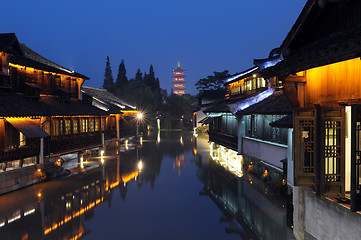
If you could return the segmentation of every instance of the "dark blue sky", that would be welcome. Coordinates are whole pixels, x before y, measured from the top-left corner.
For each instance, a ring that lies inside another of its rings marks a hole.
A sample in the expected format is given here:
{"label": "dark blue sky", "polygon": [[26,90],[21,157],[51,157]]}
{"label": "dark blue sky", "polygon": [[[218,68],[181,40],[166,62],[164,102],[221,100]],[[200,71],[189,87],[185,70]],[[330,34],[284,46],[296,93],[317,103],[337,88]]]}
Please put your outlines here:
{"label": "dark blue sky", "polygon": [[163,0],[63,0],[59,1],[39,0],[13,0],[2,2],[2,17],[1,32],[15,32],[21,42],[52,61],[90,77],[90,81],[84,82],[86,86],[102,87],[106,57],[109,54],[114,78],[116,78],[119,64],[124,58],[128,78],[133,78],[137,69],[148,72],[150,64],[153,64],[156,76],[160,78],[161,86],[170,93],[172,77],[172,69],[176,68],[179,60],[182,68],[186,70],[187,92],[193,94],[197,92],[194,85],[196,81],[213,73],[227,69],[232,73],[242,71],[252,66],[253,58],[266,58],[272,49],[280,45],[304,6],[307,0],[254,0],[250,1],[238,0],[185,0],[181,1]]}

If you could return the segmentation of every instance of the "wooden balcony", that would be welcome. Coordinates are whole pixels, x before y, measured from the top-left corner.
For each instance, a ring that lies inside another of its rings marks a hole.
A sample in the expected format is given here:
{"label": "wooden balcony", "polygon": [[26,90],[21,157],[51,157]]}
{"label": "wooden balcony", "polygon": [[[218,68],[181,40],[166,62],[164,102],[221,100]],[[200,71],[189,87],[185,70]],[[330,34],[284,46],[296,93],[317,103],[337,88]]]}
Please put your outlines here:
{"label": "wooden balcony", "polygon": [[215,143],[231,149],[237,151],[238,149],[238,137],[236,136],[230,135],[223,133],[219,132],[212,130],[214,131],[208,131],[209,137],[209,141],[215,142]]}
{"label": "wooden balcony", "polygon": [[75,135],[60,137],[51,140],[50,147],[50,151],[52,154],[56,154],[76,151],[101,145],[101,135],[100,131],[95,133],[91,133],[85,134]]}
{"label": "wooden balcony", "polygon": [[38,146],[25,146],[17,148],[4,150],[0,151],[0,161],[1,163],[4,162],[22,159],[39,155],[40,147]]}

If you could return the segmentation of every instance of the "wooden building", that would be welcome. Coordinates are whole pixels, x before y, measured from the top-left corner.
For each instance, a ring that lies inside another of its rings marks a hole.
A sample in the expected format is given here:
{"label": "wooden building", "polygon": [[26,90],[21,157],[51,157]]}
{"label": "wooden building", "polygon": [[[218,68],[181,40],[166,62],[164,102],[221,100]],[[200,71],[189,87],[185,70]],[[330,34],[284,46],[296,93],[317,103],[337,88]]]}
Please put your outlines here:
{"label": "wooden building", "polygon": [[107,112],[110,115],[106,118],[105,125],[105,140],[117,139],[131,136],[135,136],[136,132],[136,121],[138,110],[133,106],[125,102],[121,99],[115,96],[111,93],[104,89],[95,88],[91,87],[83,86],[81,91],[82,93],[82,97],[85,101],[90,102],[94,106]]}
{"label": "wooden building", "polygon": [[80,93],[83,82],[89,78],[59,65],[43,57],[19,42],[15,34],[0,34],[0,138],[0,164],[3,171],[44,162],[44,156],[55,156],[64,154],[102,145],[101,136],[104,129],[105,120],[108,115],[107,112],[93,106],[80,99]]}
{"label": "wooden building", "polygon": [[309,0],[297,20],[280,47],[280,54],[283,60],[273,66],[262,71],[261,75],[270,80],[283,82],[285,95],[291,101],[294,108],[294,145],[295,149],[294,160],[295,185],[300,186],[311,187],[321,196],[337,198],[349,203],[352,210],[361,210],[361,156],[360,152],[361,146],[361,113],[360,109],[361,97],[361,2],[357,0],[338,1],[318,0]]}

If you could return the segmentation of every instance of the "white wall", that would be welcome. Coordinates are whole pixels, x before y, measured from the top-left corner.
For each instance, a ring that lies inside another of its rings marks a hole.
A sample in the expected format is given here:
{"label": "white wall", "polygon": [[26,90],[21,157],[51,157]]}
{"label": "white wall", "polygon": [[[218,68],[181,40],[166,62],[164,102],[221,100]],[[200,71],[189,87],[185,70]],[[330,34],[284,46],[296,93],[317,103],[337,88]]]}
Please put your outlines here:
{"label": "white wall", "polygon": [[243,154],[247,155],[247,156],[256,158],[277,167],[281,169],[283,168],[283,164],[280,161],[287,158],[288,150],[287,145],[284,145],[265,141],[251,138],[247,137],[243,137]]}
{"label": "white wall", "polygon": [[294,236],[298,239],[303,239],[302,237],[309,234],[317,239],[348,240],[361,239],[361,214],[353,212],[346,208],[338,204],[323,198],[316,197],[315,193],[312,192],[301,187],[294,187]]}

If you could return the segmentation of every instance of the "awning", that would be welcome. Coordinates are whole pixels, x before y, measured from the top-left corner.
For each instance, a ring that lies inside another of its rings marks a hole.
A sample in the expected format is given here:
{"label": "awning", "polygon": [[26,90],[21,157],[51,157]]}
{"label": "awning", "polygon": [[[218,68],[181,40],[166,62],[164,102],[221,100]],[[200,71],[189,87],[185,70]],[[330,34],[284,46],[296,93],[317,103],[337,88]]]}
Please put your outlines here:
{"label": "awning", "polygon": [[18,130],[23,133],[26,137],[31,138],[43,138],[51,136],[46,132],[38,125],[37,126],[36,122],[30,119],[24,118],[5,118],[6,120],[7,121]]}
{"label": "awning", "polygon": [[211,123],[214,119],[214,117],[206,117],[204,118],[197,123],[202,123],[202,125],[205,125]]}

